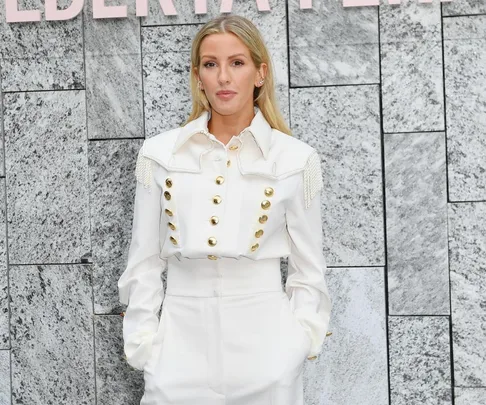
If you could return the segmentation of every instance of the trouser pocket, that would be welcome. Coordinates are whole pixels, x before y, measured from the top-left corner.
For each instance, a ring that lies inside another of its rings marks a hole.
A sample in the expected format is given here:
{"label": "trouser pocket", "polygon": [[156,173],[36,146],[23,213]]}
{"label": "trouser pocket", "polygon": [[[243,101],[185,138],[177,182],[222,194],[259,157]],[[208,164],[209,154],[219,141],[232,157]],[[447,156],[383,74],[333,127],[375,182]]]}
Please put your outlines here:
{"label": "trouser pocket", "polygon": [[284,309],[287,315],[289,328],[288,333],[288,343],[290,352],[295,352],[298,357],[299,357],[301,362],[304,362],[310,350],[311,343],[311,339],[308,333],[293,312],[287,294],[283,292]]}

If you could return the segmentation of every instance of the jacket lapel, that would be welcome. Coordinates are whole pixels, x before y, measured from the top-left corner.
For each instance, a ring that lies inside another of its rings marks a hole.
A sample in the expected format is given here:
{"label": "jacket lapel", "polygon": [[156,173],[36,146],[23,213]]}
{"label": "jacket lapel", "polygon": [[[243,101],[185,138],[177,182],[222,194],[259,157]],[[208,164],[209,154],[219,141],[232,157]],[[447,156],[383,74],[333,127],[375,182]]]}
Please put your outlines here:
{"label": "jacket lapel", "polygon": [[[207,153],[211,151],[214,147],[207,128],[210,113],[205,111],[201,116],[184,126],[171,131],[167,134],[161,134],[147,140],[144,155],[163,165],[167,170],[194,173],[202,172],[202,161]],[[238,168],[243,175],[259,175],[274,179],[278,177],[274,153],[271,153],[272,135],[272,129],[257,106],[256,113],[249,127],[245,128],[240,135],[242,144],[237,153]],[[171,138],[169,143],[167,138]]]}

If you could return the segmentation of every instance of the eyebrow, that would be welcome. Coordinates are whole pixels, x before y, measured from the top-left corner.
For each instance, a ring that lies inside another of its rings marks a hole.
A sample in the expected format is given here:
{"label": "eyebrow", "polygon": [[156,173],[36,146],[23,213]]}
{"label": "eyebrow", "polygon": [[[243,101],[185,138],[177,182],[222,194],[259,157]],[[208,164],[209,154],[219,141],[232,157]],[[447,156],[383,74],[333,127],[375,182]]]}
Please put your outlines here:
{"label": "eyebrow", "polygon": [[[229,56],[228,59],[229,59],[236,58],[234,57],[241,56],[247,58],[243,53],[240,53]],[[205,57],[208,58],[217,59],[217,57],[212,55],[203,55],[202,54],[201,59]]]}

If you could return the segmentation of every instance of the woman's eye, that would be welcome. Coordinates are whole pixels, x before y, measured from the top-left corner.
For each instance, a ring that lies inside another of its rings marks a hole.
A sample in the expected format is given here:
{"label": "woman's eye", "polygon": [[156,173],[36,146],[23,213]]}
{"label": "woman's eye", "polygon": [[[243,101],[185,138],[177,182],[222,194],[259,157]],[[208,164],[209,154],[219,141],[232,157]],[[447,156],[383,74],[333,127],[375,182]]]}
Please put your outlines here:
{"label": "woman's eye", "polygon": [[233,63],[236,64],[238,66],[245,64],[241,61],[238,60]]}
{"label": "woman's eye", "polygon": [[213,67],[215,65],[214,62],[206,62],[206,63],[202,65],[205,67]]}

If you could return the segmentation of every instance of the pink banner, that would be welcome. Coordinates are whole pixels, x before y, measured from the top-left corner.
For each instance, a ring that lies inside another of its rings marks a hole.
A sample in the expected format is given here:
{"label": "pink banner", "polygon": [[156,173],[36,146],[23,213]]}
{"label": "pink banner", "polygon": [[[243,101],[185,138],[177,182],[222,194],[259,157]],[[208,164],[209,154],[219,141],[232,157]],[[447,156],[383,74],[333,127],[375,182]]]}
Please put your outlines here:
{"label": "pink banner", "polygon": [[39,10],[26,10],[18,11],[18,5],[17,0],[5,0],[6,18],[6,22],[26,22],[41,21],[41,14]]}
{"label": "pink banner", "polygon": [[207,0],[195,0],[195,13],[198,14],[206,14],[207,12]]}
{"label": "pink banner", "polygon": [[312,0],[300,0],[300,9],[312,9]]}
{"label": "pink banner", "polygon": [[70,6],[65,9],[58,9],[57,0],[45,0],[45,19],[49,21],[62,20],[67,20],[71,19],[75,17],[83,10],[84,0],[74,0]]}
{"label": "pink banner", "polygon": [[[343,6],[346,7],[350,7],[371,6],[379,6],[380,4],[380,0],[343,0]],[[387,3],[393,5],[400,5],[401,1],[402,0],[383,0],[381,1],[385,4]],[[431,3],[434,1],[432,0],[418,0],[418,3]],[[453,0],[451,0],[439,0],[442,2],[449,2]]]}
{"label": "pink banner", "polygon": [[[61,20],[68,20],[77,16],[82,10],[84,4],[84,0],[72,0],[72,4],[67,9],[58,9],[57,0],[45,0],[45,19],[50,21]],[[5,0],[6,20],[7,23],[19,22],[35,22],[41,20],[41,14],[40,10],[18,10],[18,0]],[[97,19],[110,18],[127,18],[127,5],[113,6],[109,6],[105,5],[105,0],[93,0],[93,18]],[[343,0],[343,7],[379,6],[381,1],[382,4],[400,5],[401,0]],[[172,0],[159,0],[160,5],[162,10],[165,15],[178,15]],[[136,16],[148,16],[148,0],[136,0]],[[207,0],[194,0],[195,14],[207,14]],[[220,13],[232,13],[233,0],[221,0]],[[255,0],[259,11],[271,11],[270,5],[268,0]],[[313,5],[311,0],[300,0],[300,9],[312,9]],[[415,0],[419,3],[431,3],[435,0]],[[442,2],[450,2],[453,0],[439,0]]]}
{"label": "pink banner", "polygon": [[159,0],[162,10],[165,15],[177,15],[177,12],[172,1],[173,0]]}

